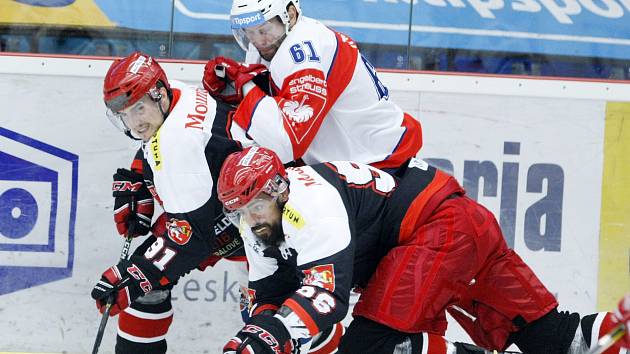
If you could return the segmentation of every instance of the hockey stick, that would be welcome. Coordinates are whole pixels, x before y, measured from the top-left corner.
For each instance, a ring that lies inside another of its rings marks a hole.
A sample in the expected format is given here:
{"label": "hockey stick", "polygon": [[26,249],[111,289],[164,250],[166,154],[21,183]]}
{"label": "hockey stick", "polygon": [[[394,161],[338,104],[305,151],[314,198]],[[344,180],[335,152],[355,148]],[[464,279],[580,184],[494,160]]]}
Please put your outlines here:
{"label": "hockey stick", "polygon": [[[94,345],[92,350],[92,354],[98,354],[98,349],[101,343],[106,325],[108,320],[110,311],[112,306],[114,302],[114,293],[112,293],[107,299],[104,311],[99,325],[97,334]],[[121,254],[120,259],[122,260],[127,259],[132,238],[133,237],[129,236],[125,240]]]}
{"label": "hockey stick", "polygon": [[625,335],[626,331],[626,327],[624,324],[627,319],[624,319],[620,324],[615,327],[608,333],[599,339],[595,346],[588,351],[587,354],[601,354],[615,343]]}
{"label": "hockey stick", "polygon": [[[108,298],[105,307],[98,329],[95,341],[92,350],[92,354],[97,354],[103,337],[104,332],[109,316],[110,311],[115,299],[114,296],[115,296],[113,291]],[[133,234],[132,231],[134,224],[132,224],[127,232],[127,233],[120,256],[119,260],[127,260],[129,252]],[[131,209],[131,214],[135,213],[135,204],[132,198]]]}

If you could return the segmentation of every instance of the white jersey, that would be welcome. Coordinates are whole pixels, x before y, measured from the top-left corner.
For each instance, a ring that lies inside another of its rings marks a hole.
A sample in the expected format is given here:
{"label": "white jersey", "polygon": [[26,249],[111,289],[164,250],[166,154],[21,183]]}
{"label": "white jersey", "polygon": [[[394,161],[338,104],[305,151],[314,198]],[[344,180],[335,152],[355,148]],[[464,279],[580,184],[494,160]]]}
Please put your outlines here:
{"label": "white jersey", "polygon": [[[349,218],[343,201],[337,189],[308,166],[287,170],[291,186],[290,199],[283,209],[282,226],[286,239],[277,247],[268,247],[261,243],[248,227],[240,227],[249,266],[249,287],[250,315],[254,315],[267,308],[271,304],[285,304],[287,297],[292,298],[291,293],[302,286],[299,273],[301,269],[311,277],[305,283],[327,289],[328,303],[336,310],[321,319],[310,315],[294,316],[290,319],[283,319],[287,328],[293,328],[291,337],[295,339],[308,339],[320,331],[341,320],[347,312],[352,270],[352,257],[337,256],[338,262],[327,262],[331,255],[345,255],[349,250],[352,239]],[[311,322],[316,323],[317,330],[306,327],[304,317],[309,318],[314,317]],[[340,274],[336,267],[342,265],[348,273]],[[319,198],[312,198],[315,193]]]}
{"label": "white jersey", "polygon": [[[205,90],[194,87],[190,87],[176,81],[172,81],[171,85],[173,89],[179,90],[180,94],[176,99],[175,105],[168,117],[160,128],[145,146],[144,151],[145,157],[153,173],[153,183],[162,203],[164,210],[170,213],[183,213],[192,211],[200,207],[210,198],[213,188],[213,180],[209,167],[205,162],[204,148],[212,136],[211,130],[216,109],[216,102],[208,96]],[[210,117],[205,119],[209,113]]]}
{"label": "white jersey", "polygon": [[390,241],[390,234],[381,232],[389,195],[397,185],[394,177],[370,166],[352,162],[340,161],[287,169],[290,186],[289,201],[283,206],[282,229],[285,239],[276,247],[263,244],[244,223],[240,229],[249,265],[249,293],[252,306],[250,311],[253,316],[271,305],[286,305],[294,311],[294,317],[282,319],[290,330],[293,338],[308,338],[344,318],[347,312],[351,286],[366,283],[375,268],[385,244]]}
{"label": "white jersey", "polygon": [[[351,160],[371,164],[381,168],[395,168],[417,153],[422,144],[421,129],[418,121],[401,110],[396,104],[389,100],[388,88],[379,80],[374,68],[360,53],[355,43],[348,37],[330,29],[314,19],[301,16],[281,45],[270,63],[262,60],[254,47],[250,46],[246,59],[247,63],[264,63],[271,72],[273,96],[268,96],[259,88],[252,89],[243,100],[233,119],[251,135],[256,142],[275,151],[283,162],[301,159],[308,164],[336,160]],[[283,131],[287,134],[277,134]]]}
{"label": "white jersey", "polygon": [[222,207],[216,195],[216,183],[222,163],[227,155],[240,149],[239,144],[234,140],[235,136],[243,136],[243,130],[236,125],[229,125],[228,114],[232,107],[215,102],[204,89],[186,85],[180,82],[171,81],[173,96],[170,113],[153,137],[143,145],[145,182],[155,199],[159,201],[166,213],[169,221],[166,232],[151,248],[143,256],[164,275],[170,283],[177,280],[179,276],[199,265],[201,261],[214,253],[219,256],[226,256],[233,247],[240,246],[240,240],[234,239],[238,234],[237,230],[229,225],[222,213]]}
{"label": "white jersey", "polygon": [[[282,221],[283,230],[286,236],[285,242],[279,247],[282,252],[286,252],[290,249],[297,251],[297,266],[303,265],[327,257],[344,249],[350,244],[351,236],[350,224],[344,203],[338,191],[320,175],[314,172],[310,166],[287,170],[290,182],[290,200],[285,206]],[[247,256],[250,264],[249,280],[253,282],[267,277],[277,272],[277,265],[274,259],[265,257],[263,253],[265,248],[248,227],[240,230],[244,241]],[[317,194],[318,198],[313,198],[313,194]]]}

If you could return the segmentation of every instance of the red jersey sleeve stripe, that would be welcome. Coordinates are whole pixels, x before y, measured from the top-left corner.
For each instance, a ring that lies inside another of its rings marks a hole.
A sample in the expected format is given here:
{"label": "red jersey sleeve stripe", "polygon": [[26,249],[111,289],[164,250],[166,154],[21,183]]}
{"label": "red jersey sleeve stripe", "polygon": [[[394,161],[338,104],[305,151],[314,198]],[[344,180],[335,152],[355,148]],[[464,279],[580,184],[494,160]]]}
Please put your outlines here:
{"label": "red jersey sleeve stripe", "polygon": [[137,173],[142,174],[143,172],[143,165],[142,160],[134,159],[131,165],[131,170]]}
{"label": "red jersey sleeve stripe", "polygon": [[275,312],[278,308],[278,306],[271,304],[262,304],[255,308],[254,311],[253,315],[257,315],[266,310],[270,310]]}
{"label": "red jersey sleeve stripe", "polygon": [[223,258],[229,261],[238,262],[245,262],[247,261],[247,257],[245,256],[228,256]]}
{"label": "red jersey sleeve stripe", "polygon": [[137,173],[142,174],[143,174],[143,161],[144,155],[142,149],[139,149],[136,153],[132,162],[131,166],[131,170]]}
{"label": "red jersey sleeve stripe", "polygon": [[233,116],[233,121],[237,123],[239,126],[247,131],[250,129],[252,121],[253,116],[259,104],[266,95],[258,86],[255,86],[247,95],[240,104]]}
{"label": "red jersey sleeve stripe", "polygon": [[316,347],[310,349],[309,354],[326,354],[335,353],[340,343],[342,337],[345,331],[345,329],[341,323],[336,323],[333,327],[333,329],[329,336],[323,343]]}
{"label": "red jersey sleeve stripe", "polygon": [[330,76],[331,72],[335,66],[335,64],[339,50],[339,37],[336,32],[335,34],[336,46],[332,61],[331,60],[331,65],[327,73],[326,74],[326,79],[327,81]]}
{"label": "red jersey sleeve stripe", "polygon": [[311,336],[313,336],[321,331],[320,330],[315,322],[308,312],[297,302],[291,298],[289,298],[282,304],[290,308],[293,312],[297,314],[300,319],[304,322]]}
{"label": "red jersey sleeve stripe", "polygon": [[407,160],[415,156],[422,146],[422,130],[419,121],[405,112],[401,126],[405,128],[405,129],[398,143],[390,155],[388,156],[382,161],[371,164],[373,166],[380,169],[398,168]]}

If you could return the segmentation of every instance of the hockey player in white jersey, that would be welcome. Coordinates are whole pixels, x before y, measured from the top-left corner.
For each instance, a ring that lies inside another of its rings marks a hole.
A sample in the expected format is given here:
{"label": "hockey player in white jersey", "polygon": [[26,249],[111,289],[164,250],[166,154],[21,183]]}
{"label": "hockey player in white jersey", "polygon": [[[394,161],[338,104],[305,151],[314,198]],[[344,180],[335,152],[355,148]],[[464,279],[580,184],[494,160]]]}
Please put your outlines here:
{"label": "hockey player in white jersey", "polygon": [[[240,105],[232,119],[254,137],[259,144],[274,149],[284,162],[301,159],[307,164],[340,159],[358,161],[385,169],[395,169],[417,153],[422,144],[420,123],[390,100],[388,89],[380,80],[374,68],[360,53],[353,39],[301,14],[299,0],[234,0],[231,9],[231,26],[235,37],[241,47],[247,51],[245,65],[223,57],[214,58],[206,64],[203,83],[211,95]],[[265,89],[253,84],[246,74],[263,63],[270,71],[270,81]],[[279,130],[287,133],[279,137]]]}
{"label": "hockey player in white jersey", "polygon": [[[461,314],[456,318],[476,343],[488,349],[503,350],[514,342],[526,354],[586,354],[605,333],[630,319],[630,297],[623,298],[616,313],[603,312],[586,316],[557,310],[558,302],[517,254],[508,248],[495,218],[491,212],[466,196],[464,190],[454,178],[420,160],[412,160],[404,174],[398,177],[361,163],[339,161],[285,169],[275,153],[262,147],[253,147],[228,155],[221,169],[217,189],[219,198],[232,222],[239,226],[249,263],[249,293],[252,303],[252,319],[224,346],[224,354],[292,354],[300,347],[303,340],[345,317],[351,288],[361,288],[361,297],[354,309],[353,320],[341,341],[338,353],[478,354],[487,352],[480,348],[460,343],[449,343],[443,337],[446,327],[445,312]],[[629,344],[627,336],[604,353],[625,354]]]}

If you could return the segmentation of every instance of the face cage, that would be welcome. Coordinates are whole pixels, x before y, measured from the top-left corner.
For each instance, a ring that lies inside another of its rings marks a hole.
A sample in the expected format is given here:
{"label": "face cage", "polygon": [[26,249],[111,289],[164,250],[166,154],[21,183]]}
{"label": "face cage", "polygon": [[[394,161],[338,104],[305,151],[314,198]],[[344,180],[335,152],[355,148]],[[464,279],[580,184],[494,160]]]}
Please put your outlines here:
{"label": "face cage", "polygon": [[253,202],[258,200],[260,195],[264,193],[272,197],[272,199],[267,202],[275,204],[280,195],[287,190],[288,186],[287,180],[278,174],[272,179],[268,180],[263,188],[245,205],[234,210],[230,210],[224,207],[223,206],[223,211],[233,225],[240,229],[245,215],[248,213],[247,208]]}

